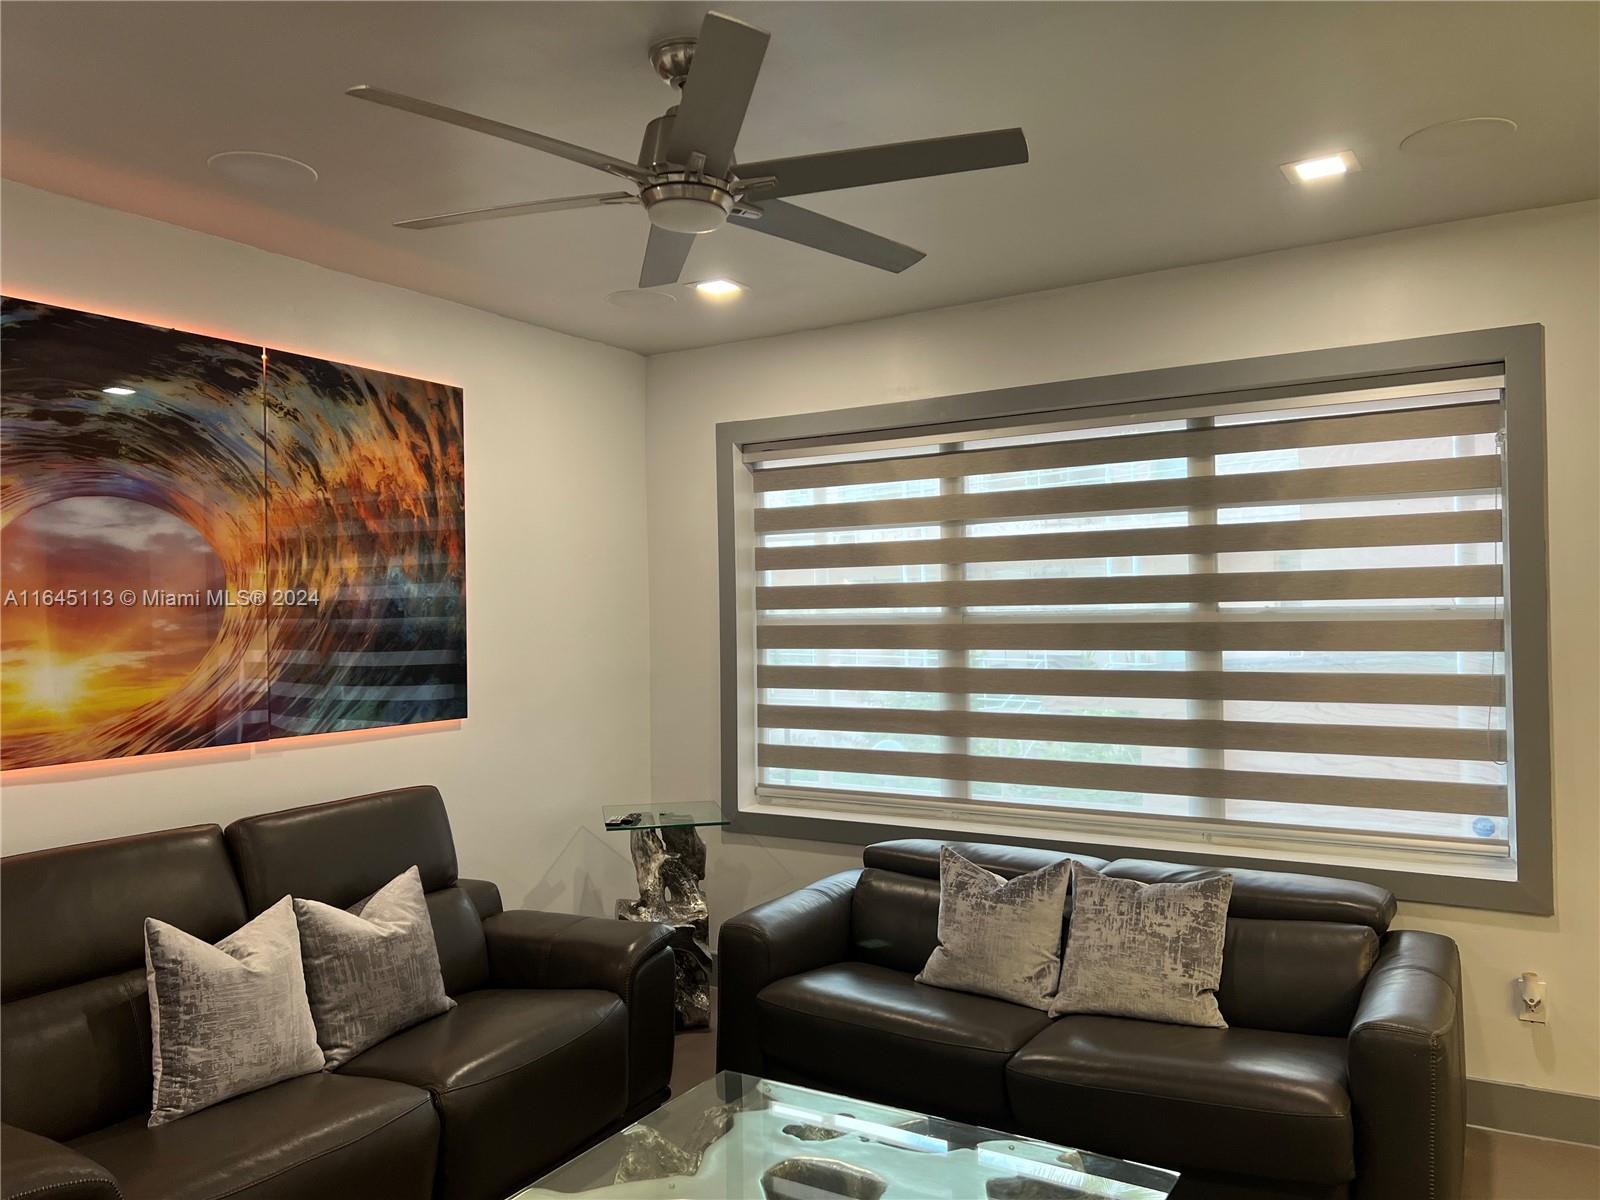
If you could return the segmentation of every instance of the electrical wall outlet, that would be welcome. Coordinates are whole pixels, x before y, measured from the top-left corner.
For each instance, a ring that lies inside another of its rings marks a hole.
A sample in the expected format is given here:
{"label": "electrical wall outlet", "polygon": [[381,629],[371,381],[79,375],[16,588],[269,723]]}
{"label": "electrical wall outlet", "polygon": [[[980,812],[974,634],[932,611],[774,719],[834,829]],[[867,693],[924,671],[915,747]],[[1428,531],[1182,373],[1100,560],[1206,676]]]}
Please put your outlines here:
{"label": "electrical wall outlet", "polygon": [[1548,984],[1537,972],[1525,972],[1512,981],[1518,1018],[1523,1023],[1547,1024]]}

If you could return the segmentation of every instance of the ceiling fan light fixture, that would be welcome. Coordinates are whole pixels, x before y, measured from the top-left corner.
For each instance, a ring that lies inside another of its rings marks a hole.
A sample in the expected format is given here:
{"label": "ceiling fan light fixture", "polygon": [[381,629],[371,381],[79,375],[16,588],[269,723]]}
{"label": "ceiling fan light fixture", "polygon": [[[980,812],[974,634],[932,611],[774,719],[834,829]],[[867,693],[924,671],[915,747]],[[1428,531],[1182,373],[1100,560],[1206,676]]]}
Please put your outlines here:
{"label": "ceiling fan light fixture", "polygon": [[713,231],[723,226],[727,213],[703,201],[687,198],[672,198],[658,201],[649,208],[648,215],[653,225],[671,232],[686,234],[699,234]]}
{"label": "ceiling fan light fixture", "polygon": [[734,197],[731,192],[709,181],[669,179],[644,188],[639,194],[651,224],[673,233],[696,234],[710,232],[722,227],[733,207]]}

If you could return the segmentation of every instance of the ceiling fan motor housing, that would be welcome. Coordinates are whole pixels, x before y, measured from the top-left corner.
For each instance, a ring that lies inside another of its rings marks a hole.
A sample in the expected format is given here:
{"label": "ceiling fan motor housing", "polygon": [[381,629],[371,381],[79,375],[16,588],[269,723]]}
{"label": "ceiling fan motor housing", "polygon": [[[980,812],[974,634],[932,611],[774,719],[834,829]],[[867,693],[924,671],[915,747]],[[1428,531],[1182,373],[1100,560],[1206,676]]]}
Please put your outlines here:
{"label": "ceiling fan motor housing", "polygon": [[650,121],[646,126],[638,158],[638,165],[646,171],[653,173],[672,169],[666,153],[678,107],[673,106],[664,114]]}
{"label": "ceiling fan motor housing", "polygon": [[638,159],[639,166],[652,174],[654,180],[641,188],[639,195],[652,224],[673,232],[691,234],[709,232],[722,226],[736,203],[730,182],[681,169],[682,164],[673,164],[668,160],[667,149],[677,111],[675,107],[647,124]]}

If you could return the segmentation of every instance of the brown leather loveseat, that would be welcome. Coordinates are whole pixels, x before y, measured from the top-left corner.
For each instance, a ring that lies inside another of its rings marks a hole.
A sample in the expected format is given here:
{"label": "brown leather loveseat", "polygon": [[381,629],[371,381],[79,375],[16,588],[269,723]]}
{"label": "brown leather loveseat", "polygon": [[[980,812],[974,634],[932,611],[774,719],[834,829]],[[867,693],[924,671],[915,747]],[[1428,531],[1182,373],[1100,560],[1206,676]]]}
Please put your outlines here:
{"label": "brown leather loveseat", "polygon": [[[1229,1029],[1206,1029],[1100,1016],[1048,1016],[1001,1000],[929,987],[913,981],[937,941],[940,842],[908,839],[868,846],[863,868],[838,874],[725,921],[719,934],[718,1067],[876,1100],[1181,1171],[1177,1198],[1448,1200],[1459,1193],[1464,1137],[1459,953],[1450,938],[1419,931],[1389,931],[1395,898],[1375,885],[1294,874],[1236,871],[1218,1002]],[[956,842],[958,852],[1007,879],[1061,859],[1059,852]],[[1151,883],[1202,878],[1214,869],[1073,855],[1109,875]]]}
{"label": "brown leather loveseat", "polygon": [[[437,789],[416,787],[239,820],[226,830],[206,824],[0,859],[0,1114],[4,1121],[0,1168],[6,1200],[37,1196],[44,1200],[309,1200],[383,1197],[387,1200],[497,1200],[666,1096],[672,1061],[674,966],[667,927],[531,911],[504,911],[493,883],[460,878],[448,819]],[[143,961],[143,920],[152,915],[207,940],[220,939],[287,893],[347,907],[413,865],[420,867],[447,990],[458,1006],[377,1044],[338,1070],[291,1079],[152,1129],[145,1128],[151,1097],[150,1021]]]}

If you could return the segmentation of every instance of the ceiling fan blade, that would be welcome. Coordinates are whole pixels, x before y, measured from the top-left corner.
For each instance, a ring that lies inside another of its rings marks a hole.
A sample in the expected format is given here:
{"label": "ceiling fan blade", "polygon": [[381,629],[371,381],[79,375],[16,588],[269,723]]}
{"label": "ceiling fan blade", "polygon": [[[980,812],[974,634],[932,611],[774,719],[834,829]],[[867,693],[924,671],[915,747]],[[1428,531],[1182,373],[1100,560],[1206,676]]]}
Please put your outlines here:
{"label": "ceiling fan blade", "polygon": [[396,228],[415,229],[427,229],[523,215],[620,204],[638,204],[638,197],[628,192],[611,192],[550,199],[442,214],[393,223]]}
{"label": "ceiling fan blade", "polygon": [[779,200],[761,202],[762,216],[752,217],[735,214],[729,218],[730,223],[895,273],[903,271],[926,257],[923,252],[840,221]]}
{"label": "ceiling fan blade", "polygon": [[691,154],[698,152],[705,156],[704,172],[725,179],[732,163],[734,149],[770,36],[767,32],[725,15],[709,11],[703,22],[667,146],[668,160],[677,165],[687,165]]}
{"label": "ceiling fan blade", "polygon": [[651,226],[639,282],[639,288],[648,288],[677,282],[696,238],[695,234],[673,232],[656,226]]}
{"label": "ceiling fan blade", "polygon": [[638,182],[648,177],[637,165],[596,151],[497,121],[384,89],[362,85],[347,89],[347,95],[512,142]]}
{"label": "ceiling fan blade", "polygon": [[759,203],[767,198],[820,192],[1026,163],[1030,157],[1022,129],[1012,128],[771,160],[738,163],[737,172],[742,178],[776,177],[776,183],[754,187],[749,194]]}

